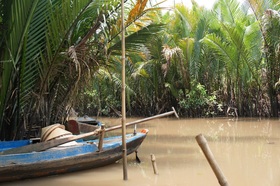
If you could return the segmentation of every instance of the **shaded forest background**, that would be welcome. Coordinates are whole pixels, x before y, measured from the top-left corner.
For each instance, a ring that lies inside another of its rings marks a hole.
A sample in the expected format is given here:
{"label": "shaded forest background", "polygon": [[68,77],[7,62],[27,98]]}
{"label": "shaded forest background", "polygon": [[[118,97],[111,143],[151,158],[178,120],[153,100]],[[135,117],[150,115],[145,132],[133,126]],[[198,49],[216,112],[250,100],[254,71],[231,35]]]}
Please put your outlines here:
{"label": "shaded forest background", "polygon": [[[192,0],[193,6],[188,8],[179,3],[174,7],[164,8],[154,0],[125,1],[126,21],[125,25],[126,45],[126,104],[127,116],[149,116],[169,111],[173,105],[182,117],[202,117],[225,116],[228,108],[236,108],[239,116],[246,117],[278,117],[280,96],[280,3],[276,0],[247,0],[241,4],[234,0],[220,0],[215,3],[213,9],[209,10],[199,6]],[[121,106],[121,35],[120,2],[115,0],[9,0],[0,0],[0,140],[19,139],[28,136],[34,127],[43,127],[55,123],[64,123],[71,107],[81,115],[108,116],[120,116]]]}

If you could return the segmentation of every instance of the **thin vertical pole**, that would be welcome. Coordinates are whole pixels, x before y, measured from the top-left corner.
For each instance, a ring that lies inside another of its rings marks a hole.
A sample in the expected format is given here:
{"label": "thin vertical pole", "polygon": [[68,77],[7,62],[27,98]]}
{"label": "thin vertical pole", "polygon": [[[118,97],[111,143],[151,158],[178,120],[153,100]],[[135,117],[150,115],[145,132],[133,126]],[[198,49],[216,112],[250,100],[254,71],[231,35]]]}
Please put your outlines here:
{"label": "thin vertical pole", "polygon": [[99,140],[98,147],[100,153],[103,149],[103,144],[105,132],[105,128],[103,124],[102,124],[101,128],[101,132],[99,136]]}
{"label": "thin vertical pole", "polygon": [[128,179],[127,172],[127,157],[126,138],[126,110],[125,91],[125,35],[124,10],[124,0],[121,0],[121,11],[122,33],[122,138],[123,156],[123,180],[127,180]]}

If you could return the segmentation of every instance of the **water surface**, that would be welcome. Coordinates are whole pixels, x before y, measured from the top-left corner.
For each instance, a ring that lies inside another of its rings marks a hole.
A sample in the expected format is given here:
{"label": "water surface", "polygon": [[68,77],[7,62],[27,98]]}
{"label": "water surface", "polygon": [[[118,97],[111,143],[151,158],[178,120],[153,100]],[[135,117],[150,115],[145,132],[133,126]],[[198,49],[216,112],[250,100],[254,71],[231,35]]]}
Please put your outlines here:
{"label": "water surface", "polygon": [[[280,186],[280,121],[276,119],[227,118],[187,119],[162,118],[152,120],[138,125],[138,130],[145,128],[149,129],[149,134],[141,146],[138,151],[138,155],[141,160],[141,164],[137,164],[135,160],[135,154],[128,156],[128,180],[123,182],[123,170],[121,161],[111,165],[99,168],[61,175],[35,179],[19,181],[5,184],[3,185],[13,186],[17,185],[24,186],[47,186],[52,185],[85,186],[89,185],[110,186],[214,186],[219,185],[218,181],[215,175],[195,139],[198,134],[203,134],[207,140],[210,148],[218,164],[231,186]],[[116,118],[102,118],[101,120],[107,125],[113,126],[121,124],[121,120]],[[159,174],[155,176],[151,161],[151,154],[155,154]],[[129,118],[127,122],[136,120],[140,118]],[[133,131],[133,127],[128,127],[127,132]],[[114,131],[114,134],[120,133],[122,131]]]}

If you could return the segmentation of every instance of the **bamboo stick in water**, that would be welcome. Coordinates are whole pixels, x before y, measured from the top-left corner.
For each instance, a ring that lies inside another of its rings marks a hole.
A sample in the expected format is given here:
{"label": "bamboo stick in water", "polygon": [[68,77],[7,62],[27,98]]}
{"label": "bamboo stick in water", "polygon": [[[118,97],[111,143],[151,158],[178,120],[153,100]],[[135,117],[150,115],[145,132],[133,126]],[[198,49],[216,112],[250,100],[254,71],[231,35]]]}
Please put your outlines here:
{"label": "bamboo stick in water", "polygon": [[154,173],[154,174],[158,175],[158,171],[156,163],[156,159],[154,154],[151,154],[151,159],[153,167]]}
{"label": "bamboo stick in water", "polygon": [[223,186],[229,186],[229,185],[226,178],[219,167],[214,157],[214,156],[209,147],[206,138],[201,134],[200,134],[196,136],[196,140],[203,152],[206,157],[207,160],[215,174],[217,178],[220,185]]}

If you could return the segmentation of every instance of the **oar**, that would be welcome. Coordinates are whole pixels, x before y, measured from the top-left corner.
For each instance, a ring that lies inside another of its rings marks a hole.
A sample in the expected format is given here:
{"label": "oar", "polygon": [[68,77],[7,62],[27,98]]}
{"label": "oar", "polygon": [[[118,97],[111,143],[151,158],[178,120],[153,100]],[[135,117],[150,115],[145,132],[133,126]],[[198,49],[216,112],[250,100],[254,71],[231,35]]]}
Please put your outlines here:
{"label": "oar", "polygon": [[23,153],[27,153],[35,151],[42,151],[50,148],[55,147],[62,144],[80,139],[90,136],[95,135],[97,135],[100,129],[97,129],[94,131],[78,135],[71,136],[63,138],[58,138],[53,140],[47,141],[42,142],[28,145],[20,147],[7,150],[0,152],[0,155],[14,154]]}
{"label": "oar", "polygon": [[[169,115],[175,114],[175,115],[178,119],[179,117],[175,109],[174,108],[173,106],[172,109],[174,111],[170,111],[162,114],[157,115],[142,119],[127,123],[126,122],[126,127],[128,126],[137,124],[143,122],[158,118],[163,117]],[[104,130],[107,132],[107,131],[111,131],[113,130],[122,128],[122,125],[119,125],[117,126],[112,127]]]}
{"label": "oar", "polygon": [[[78,135],[61,138],[58,138],[53,140],[37,143],[24,146],[11,149],[0,152],[0,155],[15,154],[21,153],[25,153],[37,151],[37,152],[40,151],[46,150],[50,148],[55,147],[62,144],[80,139],[95,135],[98,135],[101,129],[97,129],[94,131]],[[126,124],[126,127],[132,125],[136,124],[150,120],[161,117],[173,114],[178,118],[178,115],[173,107],[172,106],[173,111],[168,112],[154,116],[138,120],[134,121],[135,122],[130,122]],[[122,125],[118,125],[110,128],[105,129],[105,133],[106,132],[122,128]]]}

